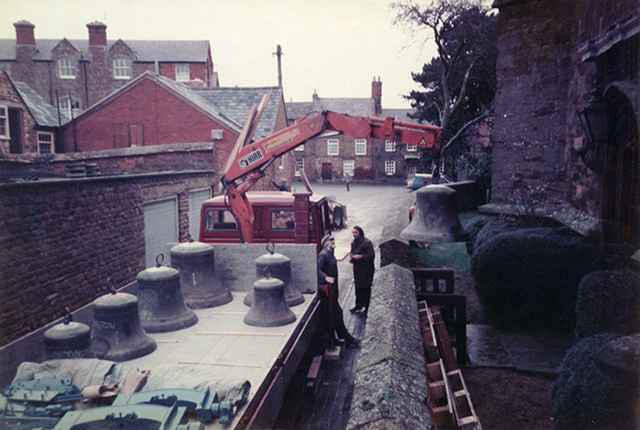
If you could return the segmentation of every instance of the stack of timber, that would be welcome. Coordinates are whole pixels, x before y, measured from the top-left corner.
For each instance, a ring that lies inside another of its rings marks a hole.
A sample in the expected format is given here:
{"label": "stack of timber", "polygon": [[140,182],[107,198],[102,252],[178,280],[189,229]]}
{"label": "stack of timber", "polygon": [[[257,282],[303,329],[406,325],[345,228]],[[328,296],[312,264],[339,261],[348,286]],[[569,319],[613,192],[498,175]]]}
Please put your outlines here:
{"label": "stack of timber", "polygon": [[426,365],[428,392],[427,404],[432,420],[438,430],[452,429],[469,430],[481,430],[482,426],[476,414],[462,374],[458,366],[448,334],[438,306],[428,307],[426,301],[420,301],[418,305],[421,334]]}

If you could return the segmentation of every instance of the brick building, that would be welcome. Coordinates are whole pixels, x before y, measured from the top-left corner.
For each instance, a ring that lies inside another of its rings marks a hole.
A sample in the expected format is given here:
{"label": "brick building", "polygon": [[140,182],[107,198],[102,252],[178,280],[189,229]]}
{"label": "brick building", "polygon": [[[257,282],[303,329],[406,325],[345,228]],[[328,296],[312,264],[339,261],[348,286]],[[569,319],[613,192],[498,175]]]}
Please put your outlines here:
{"label": "brick building", "polygon": [[[533,203],[537,210],[585,234],[598,234],[603,238],[605,255],[627,257],[640,247],[640,152],[638,140],[640,118],[639,55],[640,11],[636,0],[581,1],[575,0],[496,0],[493,5],[499,9],[497,79],[493,144],[492,204],[486,208],[491,211],[515,211],[513,203],[524,198]],[[605,116],[591,127],[603,126],[605,135],[597,140],[588,139],[576,112],[590,105],[593,90],[605,105]]]}
{"label": "brick building", "polygon": [[92,105],[147,71],[152,71],[168,78],[195,86],[212,87],[218,85],[217,75],[214,71],[209,41],[141,41],[107,40],[106,25],[99,22],[87,23],[88,35],[87,40],[55,39],[36,39],[34,25],[26,21],[15,22],[16,40],[0,39],[0,68],[6,69],[14,80],[26,83],[51,104],[69,113],[78,113]]}
{"label": "brick building", "polygon": [[6,71],[0,70],[0,155],[9,154],[33,153],[45,156],[45,155],[55,153],[54,146],[56,142],[60,123],[67,120],[65,115],[58,116],[58,111],[25,83],[12,80]]}
{"label": "brick building", "polygon": [[[303,168],[309,180],[336,181],[343,181],[345,173],[349,173],[355,181],[366,182],[380,180],[404,181],[408,175],[415,173],[420,155],[417,147],[396,144],[391,141],[383,141],[379,139],[357,139],[351,136],[335,135],[314,138],[294,150],[298,171]],[[382,109],[382,81],[374,78],[372,82],[372,93],[370,98],[322,98],[314,93],[311,102],[287,103],[287,115],[291,123],[297,118],[306,116],[315,112],[330,111],[360,116],[389,117],[402,121],[416,122],[406,115],[411,111],[400,109]]]}

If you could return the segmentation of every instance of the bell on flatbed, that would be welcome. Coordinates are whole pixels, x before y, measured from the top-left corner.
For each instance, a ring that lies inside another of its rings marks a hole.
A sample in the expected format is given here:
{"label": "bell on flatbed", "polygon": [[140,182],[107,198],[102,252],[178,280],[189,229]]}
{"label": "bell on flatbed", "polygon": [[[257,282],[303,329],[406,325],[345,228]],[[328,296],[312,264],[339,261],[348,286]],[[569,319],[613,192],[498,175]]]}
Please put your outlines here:
{"label": "bell on flatbed", "polygon": [[231,302],[233,298],[229,290],[222,285],[216,273],[214,250],[212,246],[201,242],[185,242],[172,247],[170,251],[171,257],[171,266],[179,270],[181,287],[185,303],[189,308],[196,309],[215,307]]}
{"label": "bell on flatbed", "polygon": [[137,275],[139,310],[141,323],[145,331],[150,333],[167,332],[183,329],[195,325],[198,321],[197,315],[185,306],[181,289],[179,271],[173,268],[160,265],[164,254],[159,254],[157,260],[157,266],[144,270]]}
{"label": "bell on flatbed", "polygon": [[243,319],[245,323],[252,326],[269,327],[286,325],[295,321],[296,317],[287,304],[284,297],[284,283],[280,280],[270,276],[269,269],[265,269],[265,277],[257,281],[253,284],[254,298],[250,309]]}
{"label": "bell on flatbed", "polygon": [[457,214],[456,191],[446,185],[428,185],[416,191],[416,208],[411,223],[399,233],[401,238],[418,242],[457,242],[467,240],[468,236],[462,227]]}
{"label": "bell on flatbed", "polygon": [[92,349],[96,356],[101,359],[116,361],[125,361],[146,355],[154,351],[157,346],[155,340],[146,334],[141,325],[138,310],[138,300],[136,296],[127,293],[117,292],[113,288],[112,293],[99,297],[93,302]]}
{"label": "bell on flatbed", "polygon": [[60,359],[89,358],[94,356],[91,350],[91,331],[88,325],[78,322],[73,322],[69,311],[67,307],[67,313],[62,323],[57,324],[45,331],[44,336],[45,360]]}
{"label": "bell on flatbed", "polygon": [[[304,303],[304,298],[298,289],[291,284],[291,261],[287,256],[278,253],[274,253],[274,243],[267,244],[268,254],[264,254],[255,259],[256,273],[256,279],[260,279],[265,272],[265,268],[269,268],[272,277],[279,279],[284,283],[284,295],[287,305],[291,307]],[[242,303],[248,306],[252,305],[254,296],[253,287]]]}

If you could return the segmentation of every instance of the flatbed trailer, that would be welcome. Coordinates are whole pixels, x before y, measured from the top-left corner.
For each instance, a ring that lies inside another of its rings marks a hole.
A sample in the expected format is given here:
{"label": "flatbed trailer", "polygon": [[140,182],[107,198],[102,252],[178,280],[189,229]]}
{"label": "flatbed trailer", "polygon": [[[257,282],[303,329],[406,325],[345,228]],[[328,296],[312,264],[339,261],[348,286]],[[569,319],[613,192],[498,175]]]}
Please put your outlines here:
{"label": "flatbed trailer", "polygon": [[[148,333],[157,343],[156,351],[144,356],[116,364],[150,371],[150,376],[157,372],[171,372],[172,366],[192,367],[201,384],[215,384],[218,380],[235,381],[247,381],[252,385],[246,403],[241,406],[230,423],[224,426],[216,420],[205,424],[205,429],[259,429],[270,428],[275,421],[282,406],[284,395],[307,349],[314,338],[319,322],[319,300],[315,291],[315,245],[292,245],[292,282],[308,285],[302,291],[305,302],[291,308],[297,319],[288,325],[276,327],[259,327],[246,325],[242,320],[249,309],[243,302],[249,291],[247,281],[255,276],[250,270],[237,270],[232,277],[247,290],[232,289],[233,301],[217,307],[194,310],[200,319],[194,326],[177,331],[162,333]],[[42,342],[44,331],[62,321],[58,320],[0,348],[0,378],[3,387],[10,383],[19,364],[26,361],[41,363],[44,349]],[[243,264],[264,253],[264,245],[215,245],[216,252],[225,251],[225,247],[244,247],[246,261],[238,261],[233,255],[221,256],[216,261],[216,265]],[[93,304],[89,304],[73,313],[73,320],[91,325]],[[135,294],[138,284],[134,282],[118,290]],[[167,386],[162,388],[186,388]],[[282,246],[275,251],[282,252]]]}

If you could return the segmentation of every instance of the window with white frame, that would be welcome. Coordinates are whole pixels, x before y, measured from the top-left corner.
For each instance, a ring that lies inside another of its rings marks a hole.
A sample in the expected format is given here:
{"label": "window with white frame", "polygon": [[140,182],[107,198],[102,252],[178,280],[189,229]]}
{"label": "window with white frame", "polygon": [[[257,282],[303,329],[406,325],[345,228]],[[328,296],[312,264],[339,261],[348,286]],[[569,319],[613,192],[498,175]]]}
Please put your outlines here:
{"label": "window with white frame", "polygon": [[119,58],[114,60],[113,64],[114,70],[114,79],[129,79],[131,76],[131,64],[129,59],[123,58]]}
{"label": "window with white frame", "polygon": [[181,82],[185,82],[190,80],[190,68],[189,64],[176,64],[175,67],[176,81]]}
{"label": "window with white frame", "polygon": [[38,150],[39,154],[50,154],[54,153],[54,147],[53,145],[54,141],[54,137],[53,133],[49,132],[38,132],[37,134]]}
{"label": "window with white frame", "polygon": [[305,147],[305,145],[303,144],[298,146],[293,150],[298,151],[304,151]]}
{"label": "window with white frame", "polygon": [[9,138],[9,131],[8,112],[8,108],[5,106],[0,106],[0,138]]}
{"label": "window with white frame", "polygon": [[354,175],[355,165],[355,161],[353,160],[343,160],[343,174],[349,174],[352,178]]}
{"label": "window with white frame", "polygon": [[386,140],[385,141],[385,151],[388,152],[395,152],[396,144],[394,141]]}
{"label": "window with white frame", "polygon": [[59,100],[59,108],[61,112],[65,114],[69,118],[71,118],[71,111],[73,111],[74,117],[78,115],[80,110],[80,105],[79,101],[67,98],[63,98]]}
{"label": "window with white frame", "polygon": [[407,173],[410,174],[415,174],[417,171],[417,164],[411,163],[407,165]]}
{"label": "window with white frame", "polygon": [[338,155],[339,153],[339,143],[338,139],[328,139],[327,144],[327,154],[330,155]]}
{"label": "window with white frame", "polygon": [[296,163],[295,176],[297,177],[301,175],[301,173],[300,172],[304,170],[304,159],[300,158],[298,158],[296,159]]}
{"label": "window with white frame", "polygon": [[417,145],[407,145],[406,148],[407,148],[407,152],[416,152],[417,150]]}
{"label": "window with white frame", "polygon": [[366,155],[366,146],[367,140],[365,139],[356,139],[355,142],[355,155]]}
{"label": "window with white frame", "polygon": [[396,171],[396,165],[395,161],[385,161],[385,174],[389,176],[394,175]]}
{"label": "window with white frame", "polygon": [[76,79],[76,61],[72,58],[66,57],[59,59],[59,70],[60,78],[69,79]]}

